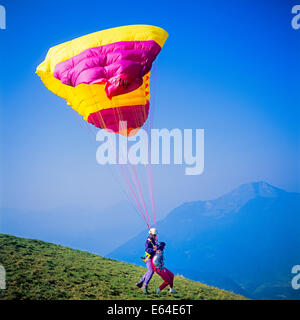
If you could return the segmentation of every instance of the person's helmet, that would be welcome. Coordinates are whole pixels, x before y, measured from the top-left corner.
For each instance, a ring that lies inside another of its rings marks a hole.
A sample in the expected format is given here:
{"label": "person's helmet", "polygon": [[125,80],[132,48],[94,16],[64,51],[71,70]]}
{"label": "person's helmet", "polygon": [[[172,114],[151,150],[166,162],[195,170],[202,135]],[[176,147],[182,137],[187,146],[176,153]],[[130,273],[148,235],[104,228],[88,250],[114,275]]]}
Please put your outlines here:
{"label": "person's helmet", "polygon": [[157,231],[156,228],[150,228],[149,230],[149,234],[156,235],[157,235]]}
{"label": "person's helmet", "polygon": [[159,242],[157,246],[157,249],[162,250],[165,248],[166,244],[165,242]]}

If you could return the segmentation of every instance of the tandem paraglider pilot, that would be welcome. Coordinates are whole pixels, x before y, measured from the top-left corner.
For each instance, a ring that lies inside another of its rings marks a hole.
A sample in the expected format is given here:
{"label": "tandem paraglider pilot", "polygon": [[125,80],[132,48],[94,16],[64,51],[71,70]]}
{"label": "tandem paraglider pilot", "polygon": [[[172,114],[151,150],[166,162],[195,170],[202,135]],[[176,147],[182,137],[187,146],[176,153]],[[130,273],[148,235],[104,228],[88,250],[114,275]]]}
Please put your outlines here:
{"label": "tandem paraglider pilot", "polygon": [[152,277],[154,272],[151,261],[155,254],[157,249],[157,232],[156,228],[150,228],[149,231],[149,235],[145,243],[145,255],[143,259],[146,264],[147,268],[147,272],[142,276],[140,280],[136,285],[138,288],[142,288],[143,291],[146,295],[148,292],[148,285]]}

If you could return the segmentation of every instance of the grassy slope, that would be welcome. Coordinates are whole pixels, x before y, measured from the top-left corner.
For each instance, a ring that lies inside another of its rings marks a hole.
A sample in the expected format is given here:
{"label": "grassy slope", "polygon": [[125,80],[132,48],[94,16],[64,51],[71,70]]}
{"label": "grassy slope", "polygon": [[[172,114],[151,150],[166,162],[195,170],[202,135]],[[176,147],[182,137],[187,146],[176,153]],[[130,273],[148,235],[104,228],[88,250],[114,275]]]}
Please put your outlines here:
{"label": "grassy slope", "polygon": [[179,275],[175,277],[175,287],[178,293],[171,296],[166,288],[159,296],[153,293],[155,289],[163,281],[155,274],[149,285],[150,295],[146,296],[140,290],[135,287],[135,283],[146,269],[141,267],[113,260],[89,253],[37,240],[26,239],[0,234],[0,263],[5,267],[7,275],[7,290],[0,290],[0,299],[107,299],[158,299],[162,300],[167,299],[241,299],[244,298],[229,292],[204,285],[198,282],[188,280]]}

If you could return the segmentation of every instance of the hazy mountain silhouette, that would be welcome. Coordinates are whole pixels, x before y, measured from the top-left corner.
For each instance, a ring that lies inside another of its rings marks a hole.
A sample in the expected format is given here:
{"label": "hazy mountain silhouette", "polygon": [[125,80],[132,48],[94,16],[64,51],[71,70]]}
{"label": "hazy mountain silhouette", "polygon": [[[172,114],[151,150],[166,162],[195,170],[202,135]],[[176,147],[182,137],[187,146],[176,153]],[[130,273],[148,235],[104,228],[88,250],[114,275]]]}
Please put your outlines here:
{"label": "hazy mountain silhouette", "polygon": [[[185,203],[175,209],[163,220],[157,224],[160,240],[167,242],[166,255],[166,263],[169,268],[176,273],[180,273],[191,279],[197,280],[257,299],[300,299],[300,292],[291,288],[292,266],[300,263],[300,194],[287,192],[264,182],[255,182],[243,185],[229,193],[217,199],[208,201],[200,201]],[[137,264],[141,264],[139,257],[143,254],[143,246],[146,236],[146,230],[110,253],[109,257]]]}
{"label": "hazy mountain silhouette", "polygon": [[[137,220],[136,214],[126,201],[106,208],[92,209],[88,207],[65,207],[40,211],[36,211],[5,208],[0,208],[0,233],[5,233],[23,237],[34,238],[66,246],[99,254],[104,255],[121,245],[125,241],[143,229],[143,221]],[[126,214],[120,214],[120,211],[126,212]]]}

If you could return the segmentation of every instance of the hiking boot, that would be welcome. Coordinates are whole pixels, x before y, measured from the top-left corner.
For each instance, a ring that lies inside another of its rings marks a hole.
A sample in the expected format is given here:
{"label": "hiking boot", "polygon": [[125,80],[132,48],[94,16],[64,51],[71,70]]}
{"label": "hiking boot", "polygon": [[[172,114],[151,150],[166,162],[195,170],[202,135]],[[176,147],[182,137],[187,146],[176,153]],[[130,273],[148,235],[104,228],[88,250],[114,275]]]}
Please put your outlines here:
{"label": "hiking boot", "polygon": [[144,294],[148,294],[148,290],[147,287],[143,286],[142,289],[142,290]]}
{"label": "hiking boot", "polygon": [[160,294],[161,291],[158,287],[156,290],[156,294]]}
{"label": "hiking boot", "polygon": [[169,292],[174,294],[177,293],[175,289],[174,288],[170,288]]}
{"label": "hiking boot", "polygon": [[143,282],[140,282],[136,283],[136,285],[138,288],[142,288]]}

